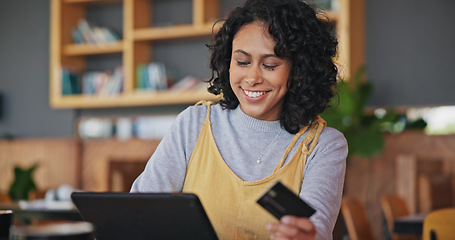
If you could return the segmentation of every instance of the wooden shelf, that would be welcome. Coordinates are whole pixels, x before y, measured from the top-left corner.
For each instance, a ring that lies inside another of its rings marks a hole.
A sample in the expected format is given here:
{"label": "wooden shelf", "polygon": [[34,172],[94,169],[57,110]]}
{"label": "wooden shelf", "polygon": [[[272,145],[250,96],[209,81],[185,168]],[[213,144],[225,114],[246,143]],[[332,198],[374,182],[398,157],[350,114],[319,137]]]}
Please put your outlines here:
{"label": "wooden shelf", "polygon": [[117,53],[121,53],[123,50],[123,44],[122,40],[117,42],[98,44],[73,44],[67,45],[63,47],[63,55],[68,56],[72,56],[91,55],[98,54]]}
{"label": "wooden shelf", "polygon": [[205,91],[198,91],[188,90],[186,91],[166,91],[148,92],[144,91],[142,92],[138,91],[132,94],[123,94],[112,96],[101,96],[79,95],[62,96],[54,102],[51,102],[52,107],[57,108],[71,108],[75,106],[82,108],[103,108],[122,107],[143,106],[166,105],[193,104],[201,100],[215,100],[218,98]]}
{"label": "wooden shelf", "polygon": [[213,23],[208,24],[200,25],[183,25],[167,27],[159,27],[138,29],[134,30],[133,36],[134,40],[167,40],[187,38],[200,37],[206,37],[212,35],[213,31],[215,31],[218,29],[212,29]]}
{"label": "wooden shelf", "polygon": [[329,20],[334,21],[332,22],[336,22],[338,21],[339,13],[338,11],[332,11],[328,10],[330,11],[325,11],[325,16],[327,16]]}
{"label": "wooden shelf", "polygon": [[63,0],[63,3],[70,4],[77,4],[81,3],[83,4],[88,3],[105,4],[107,3],[108,4],[122,2],[122,0]]}

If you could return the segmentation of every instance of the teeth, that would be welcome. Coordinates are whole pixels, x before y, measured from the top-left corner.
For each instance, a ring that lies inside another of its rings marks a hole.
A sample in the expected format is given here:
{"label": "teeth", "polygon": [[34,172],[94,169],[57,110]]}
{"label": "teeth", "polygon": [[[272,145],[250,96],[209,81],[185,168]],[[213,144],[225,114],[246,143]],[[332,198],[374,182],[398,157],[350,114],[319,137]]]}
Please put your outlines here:
{"label": "teeth", "polygon": [[265,94],[267,92],[255,92],[244,90],[244,93],[249,97],[255,98],[261,96]]}

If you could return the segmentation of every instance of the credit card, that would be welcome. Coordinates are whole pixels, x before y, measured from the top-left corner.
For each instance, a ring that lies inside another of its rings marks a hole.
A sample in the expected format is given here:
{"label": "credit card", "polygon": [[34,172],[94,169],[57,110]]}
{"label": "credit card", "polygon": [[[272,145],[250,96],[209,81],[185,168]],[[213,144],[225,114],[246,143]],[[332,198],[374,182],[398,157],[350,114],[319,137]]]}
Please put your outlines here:
{"label": "credit card", "polygon": [[281,183],[277,182],[274,186],[267,191],[262,197],[257,200],[258,205],[259,204],[268,211],[274,216],[278,219],[285,215],[292,215],[300,217],[304,217],[308,218],[313,215],[317,211],[309,205],[298,196]]}

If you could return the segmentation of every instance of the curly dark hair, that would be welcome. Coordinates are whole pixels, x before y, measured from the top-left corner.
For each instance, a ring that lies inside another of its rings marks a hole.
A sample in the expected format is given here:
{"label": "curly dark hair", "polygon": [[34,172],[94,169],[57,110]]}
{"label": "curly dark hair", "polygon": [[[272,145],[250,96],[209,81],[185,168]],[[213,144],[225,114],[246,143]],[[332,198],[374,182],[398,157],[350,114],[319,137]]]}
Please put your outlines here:
{"label": "curly dark hair", "polygon": [[223,24],[208,46],[211,52],[210,65],[212,72],[208,91],[216,95],[223,94],[223,99],[219,101],[222,108],[232,109],[236,108],[239,102],[230,86],[229,73],[233,39],[236,34],[244,25],[254,22],[261,22],[267,24],[269,32],[276,42],[274,49],[275,54],[279,57],[284,57],[291,60],[292,66],[288,81],[288,91],[285,97],[280,119],[281,125],[289,132],[293,134],[297,133],[301,127],[310,124],[321,113],[325,110],[334,94],[334,88],[338,71],[333,61],[337,48],[337,39],[331,31],[331,26],[329,22],[318,17],[316,11],[307,4],[299,0],[247,0],[243,5],[232,10]]}

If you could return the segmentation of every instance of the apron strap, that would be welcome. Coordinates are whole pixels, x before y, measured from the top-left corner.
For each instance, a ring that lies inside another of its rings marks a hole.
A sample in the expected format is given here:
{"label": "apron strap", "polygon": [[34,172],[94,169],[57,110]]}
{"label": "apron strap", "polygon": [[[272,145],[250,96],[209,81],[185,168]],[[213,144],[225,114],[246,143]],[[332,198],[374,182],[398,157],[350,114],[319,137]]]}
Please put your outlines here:
{"label": "apron strap", "polygon": [[[295,144],[300,137],[309,129],[308,133],[304,139],[298,147],[296,152],[300,151],[307,156],[311,154],[317,144],[320,134],[326,123],[322,118],[318,116],[315,121],[314,121],[308,126],[303,127],[299,131],[294,137],[291,142],[286,149],[283,157],[277,165],[273,172],[274,172],[281,168],[284,164],[284,162],[288,155],[290,151],[294,148]],[[306,156],[303,160],[305,166],[306,162]]]}
{"label": "apron strap", "polygon": [[318,116],[318,118],[311,124],[312,126],[304,140],[303,140],[301,144],[303,144],[302,153],[307,156],[310,155],[316,146],[321,132],[326,125],[326,123],[322,118]]}
{"label": "apron strap", "polygon": [[215,102],[211,101],[201,100],[195,104],[195,106],[204,105],[208,106],[207,107],[207,113],[205,121],[205,123],[210,123],[210,112],[211,108],[210,106],[215,104]]}

